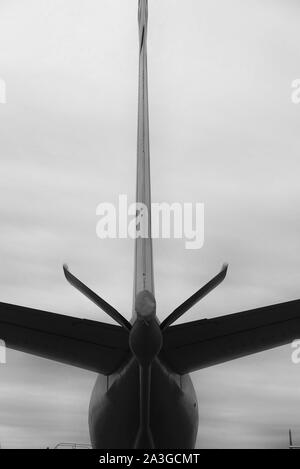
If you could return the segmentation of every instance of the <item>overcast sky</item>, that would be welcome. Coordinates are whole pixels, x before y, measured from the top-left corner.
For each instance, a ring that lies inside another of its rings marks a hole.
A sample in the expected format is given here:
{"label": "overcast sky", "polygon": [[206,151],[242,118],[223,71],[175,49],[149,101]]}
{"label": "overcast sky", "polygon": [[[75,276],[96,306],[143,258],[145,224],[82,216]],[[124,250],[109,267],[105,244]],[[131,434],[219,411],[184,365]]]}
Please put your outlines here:
{"label": "overcast sky", "polygon": [[[220,269],[222,262],[229,262],[230,270],[224,283],[187,314],[184,321],[226,314],[300,297],[300,237],[299,132],[300,106],[291,103],[291,82],[300,76],[300,3],[295,0],[149,0],[149,79],[153,202],[203,202],[206,208],[205,245],[200,251],[187,251],[183,241],[156,240],[154,244],[156,293],[159,317],[163,318]],[[0,300],[71,315],[109,321],[105,315],[69,286],[63,277],[62,264],[67,261],[73,272],[129,317],[132,309],[133,244],[131,240],[100,241],[95,234],[96,223],[95,208],[101,202],[115,202],[121,193],[133,200],[135,192],[138,35],[137,30],[137,0],[0,0],[0,76],[7,84],[7,105],[0,105],[0,217]],[[197,447],[288,447],[288,428],[294,429],[295,442],[300,443],[300,367],[290,363],[291,348],[288,346],[192,374],[199,400],[200,420]],[[90,395],[96,376],[90,373],[8,350],[8,364],[0,366],[0,441],[3,447],[51,447],[61,441],[89,442],[87,414]]]}

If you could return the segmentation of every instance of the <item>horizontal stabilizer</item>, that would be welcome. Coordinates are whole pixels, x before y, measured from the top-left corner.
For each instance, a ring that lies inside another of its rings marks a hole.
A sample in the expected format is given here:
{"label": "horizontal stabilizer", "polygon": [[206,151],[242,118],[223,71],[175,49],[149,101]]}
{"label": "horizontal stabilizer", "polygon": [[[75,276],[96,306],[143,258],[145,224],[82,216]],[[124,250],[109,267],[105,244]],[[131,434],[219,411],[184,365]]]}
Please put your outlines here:
{"label": "horizontal stabilizer", "polygon": [[300,299],[289,302],[283,303],[220,317],[201,320],[170,327],[163,332],[164,343],[160,357],[171,369],[180,374],[184,374],[259,352],[286,344],[300,337]]}
{"label": "horizontal stabilizer", "polygon": [[0,303],[0,339],[4,340],[7,347],[41,357],[106,375],[111,374],[124,364],[130,355],[128,343],[128,332],[121,327],[83,319],[56,314],[4,303]]}

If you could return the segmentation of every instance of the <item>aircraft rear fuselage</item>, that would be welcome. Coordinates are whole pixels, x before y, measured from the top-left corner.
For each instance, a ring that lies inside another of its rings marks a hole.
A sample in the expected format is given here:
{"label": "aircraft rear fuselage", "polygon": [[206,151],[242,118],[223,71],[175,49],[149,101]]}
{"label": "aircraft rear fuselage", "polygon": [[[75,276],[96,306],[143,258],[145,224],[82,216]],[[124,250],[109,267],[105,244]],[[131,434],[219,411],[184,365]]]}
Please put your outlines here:
{"label": "aircraft rear fuselage", "polygon": [[[109,377],[99,375],[96,382],[91,398],[89,412],[89,426],[92,445],[96,449],[133,448],[139,425],[139,369],[135,360],[131,360],[129,364],[117,374]],[[180,376],[169,372],[157,359],[152,367],[150,419],[151,430],[154,442],[156,448],[178,449],[183,448],[194,448],[198,429],[198,410],[197,401],[193,385],[189,375]]]}

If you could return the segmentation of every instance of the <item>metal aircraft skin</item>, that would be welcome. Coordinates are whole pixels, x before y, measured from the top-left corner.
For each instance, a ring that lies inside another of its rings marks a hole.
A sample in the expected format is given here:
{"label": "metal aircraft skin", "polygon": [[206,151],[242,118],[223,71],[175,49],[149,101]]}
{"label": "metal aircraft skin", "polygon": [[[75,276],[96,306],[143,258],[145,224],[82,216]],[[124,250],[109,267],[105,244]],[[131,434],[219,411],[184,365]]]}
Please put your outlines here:
{"label": "metal aircraft skin", "polygon": [[[211,280],[171,313],[161,324],[157,318],[154,287],[152,241],[150,236],[146,238],[137,238],[135,246],[134,296],[132,320],[128,321],[114,308],[80,281],[64,266],[65,276],[71,284],[115,320],[118,325],[111,325],[8,304],[0,303],[0,336],[10,348],[95,372],[98,376],[91,398],[89,410],[89,427],[92,446],[99,449],[126,448],[146,448],[169,449],[194,448],[198,429],[198,406],[195,391],[188,373],[288,343],[300,335],[300,300],[292,301],[211,319],[204,319],[174,326],[175,321],[224,280],[227,270],[227,265]],[[148,0],[139,0],[139,35],[140,43],[137,169],[137,202],[143,203],[151,211],[147,58],[147,32]],[[148,229],[151,234],[151,217]]]}

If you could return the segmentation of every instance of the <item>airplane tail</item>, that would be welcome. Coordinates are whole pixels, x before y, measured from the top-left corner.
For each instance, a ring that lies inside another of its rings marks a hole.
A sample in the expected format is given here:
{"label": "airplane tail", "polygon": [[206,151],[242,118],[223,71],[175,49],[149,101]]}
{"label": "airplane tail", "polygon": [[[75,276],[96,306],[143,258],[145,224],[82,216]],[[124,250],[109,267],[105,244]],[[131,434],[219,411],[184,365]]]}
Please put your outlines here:
{"label": "airplane tail", "polygon": [[[148,237],[137,237],[135,247],[135,263],[133,320],[130,322],[114,308],[80,281],[64,265],[64,272],[67,279],[71,284],[115,320],[118,325],[109,325],[55,314],[8,304],[0,303],[0,332],[8,347],[100,373],[110,375],[125,367],[128,362],[135,358],[139,367],[139,387],[140,423],[135,443],[136,448],[154,448],[150,425],[150,396],[152,363],[157,361],[172,373],[182,375],[231,360],[289,343],[300,335],[300,300],[288,302],[210,319],[205,319],[173,326],[174,322],[221,283],[227,274],[227,265],[211,280],[178,307],[160,324],[157,319],[154,291],[153,264],[151,229],[151,204],[148,95],[147,66],[147,30],[148,0],[139,0],[139,27],[140,49],[138,142],[137,155],[137,193],[139,229],[148,229]],[[148,217],[145,222],[144,209],[148,210]],[[292,447],[292,435],[290,430],[289,437]]]}
{"label": "airplane tail", "polygon": [[140,292],[147,291],[154,295],[153,253],[151,231],[151,194],[150,171],[149,121],[148,90],[147,51],[148,11],[148,0],[139,0],[138,18],[139,28],[139,81],[138,104],[138,124],[137,147],[137,164],[136,187],[137,223],[135,246],[134,267],[133,315],[133,322],[136,317],[136,311],[135,304],[137,296]]}

